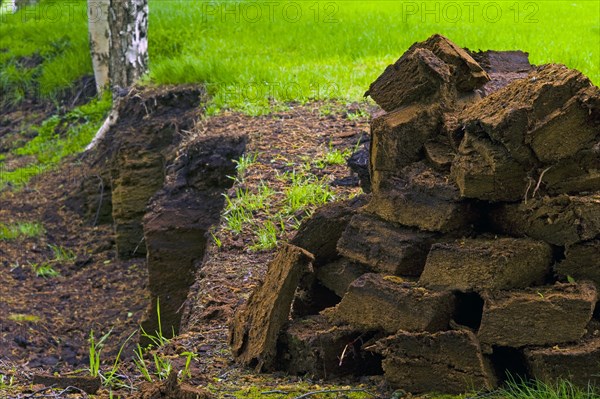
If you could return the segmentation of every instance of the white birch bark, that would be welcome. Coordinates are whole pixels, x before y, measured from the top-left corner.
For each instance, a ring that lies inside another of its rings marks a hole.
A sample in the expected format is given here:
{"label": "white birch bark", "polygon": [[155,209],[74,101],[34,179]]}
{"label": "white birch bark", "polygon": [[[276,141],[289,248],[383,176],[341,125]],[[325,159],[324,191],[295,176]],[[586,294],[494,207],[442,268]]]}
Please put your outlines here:
{"label": "white birch bark", "polygon": [[110,0],[88,0],[87,5],[88,25],[90,49],[97,92],[100,97],[109,84],[109,55],[110,45],[109,12]]}
{"label": "white birch bark", "polygon": [[101,0],[108,3],[108,36],[109,40],[108,63],[108,79],[113,92],[113,109],[86,149],[88,151],[96,147],[110,129],[117,121],[119,117],[117,107],[122,92],[126,92],[137,80],[147,72],[148,64],[148,43],[147,39],[148,21],[148,0]]}
{"label": "white birch bark", "polygon": [[112,87],[128,88],[146,72],[148,67],[148,43],[147,39],[148,21],[148,0],[110,0],[109,21],[111,33],[110,62],[110,78]]}
{"label": "white birch bark", "polygon": [[11,14],[16,12],[17,10],[17,6],[15,0],[2,0],[4,1],[0,1],[0,14]]}

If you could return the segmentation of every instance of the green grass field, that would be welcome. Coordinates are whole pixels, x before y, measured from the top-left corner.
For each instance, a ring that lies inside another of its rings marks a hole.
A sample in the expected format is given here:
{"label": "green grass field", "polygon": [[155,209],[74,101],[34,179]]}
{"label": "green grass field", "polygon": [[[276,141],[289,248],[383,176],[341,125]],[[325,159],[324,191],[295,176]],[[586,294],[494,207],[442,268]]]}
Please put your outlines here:
{"label": "green grass field", "polygon": [[[229,107],[252,113],[262,113],[274,102],[336,98],[351,101],[359,100],[368,86],[387,65],[395,61],[413,42],[423,40],[435,33],[441,33],[462,46],[474,49],[519,49],[529,52],[533,63],[559,62],[581,70],[597,84],[600,80],[600,5],[597,1],[481,1],[475,2],[417,1],[228,1],[150,0],[150,74],[145,80],[156,84],[194,82],[205,82],[214,96],[213,110]],[[86,28],[85,1],[58,3],[42,0],[41,6],[12,15],[0,15],[0,50],[0,72],[1,92],[7,101],[17,102],[33,91],[46,98],[52,98],[78,77],[91,73]],[[43,59],[42,65],[30,69],[19,67],[18,58],[34,54],[39,53]]]}

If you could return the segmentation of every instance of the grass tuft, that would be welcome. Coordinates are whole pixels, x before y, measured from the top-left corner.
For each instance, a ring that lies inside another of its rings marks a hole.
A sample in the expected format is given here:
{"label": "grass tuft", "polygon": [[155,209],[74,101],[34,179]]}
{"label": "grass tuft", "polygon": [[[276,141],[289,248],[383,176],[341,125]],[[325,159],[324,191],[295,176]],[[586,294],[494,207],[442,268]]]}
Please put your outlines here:
{"label": "grass tuft", "polygon": [[325,153],[314,161],[314,165],[321,170],[327,166],[338,165],[342,165],[346,164],[347,159],[352,155],[352,149],[347,149],[342,151],[333,147],[333,144],[330,142]]}
{"label": "grass tuft", "polygon": [[285,190],[286,204],[283,212],[289,214],[293,214],[311,205],[322,205],[334,199],[333,192],[328,184],[323,180],[317,179],[314,175],[298,173],[295,170],[283,176],[290,181],[290,186]]}
{"label": "grass tuft", "polygon": [[277,247],[277,241],[278,231],[276,226],[271,220],[267,220],[264,224],[257,229],[256,234],[256,239],[254,244],[250,246],[250,250],[255,251],[264,251],[273,249]]}
{"label": "grass tuft", "polygon": [[53,261],[58,262],[71,262],[75,261],[76,257],[75,252],[71,250],[58,245],[48,244],[48,247],[53,251],[54,257]]}
{"label": "grass tuft", "polygon": [[55,270],[51,263],[47,262],[42,262],[40,263],[30,263],[30,266],[37,277],[47,278],[51,278],[60,276],[59,272]]}
{"label": "grass tuft", "polygon": [[39,237],[45,233],[45,230],[41,223],[33,222],[17,222],[19,223],[11,224],[7,225],[7,224],[0,223],[0,241],[6,241],[19,239],[26,238],[34,238]]}
{"label": "grass tuft", "polygon": [[526,382],[510,377],[507,382],[506,386],[490,397],[493,399],[595,399],[600,398],[600,393],[591,385],[586,388],[580,388],[567,380],[561,379],[551,384],[537,380]]}

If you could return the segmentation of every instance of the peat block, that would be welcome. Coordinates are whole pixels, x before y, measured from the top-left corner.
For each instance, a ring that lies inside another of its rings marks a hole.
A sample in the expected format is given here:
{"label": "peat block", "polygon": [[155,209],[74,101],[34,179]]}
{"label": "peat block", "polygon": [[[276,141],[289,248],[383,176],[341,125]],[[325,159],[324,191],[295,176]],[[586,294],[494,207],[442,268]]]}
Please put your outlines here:
{"label": "peat block", "polygon": [[332,322],[349,324],[364,331],[380,330],[390,333],[395,333],[400,329],[410,331],[437,331],[447,328],[454,311],[454,295],[448,291],[430,291],[421,287],[417,287],[415,283],[398,281],[398,278],[387,278],[380,274],[369,273],[362,276],[353,282],[339,304],[334,309],[326,311],[326,315]]}
{"label": "peat block", "polygon": [[450,83],[452,74],[450,67],[430,50],[423,48],[416,48],[402,57],[393,65],[388,66],[382,75],[371,85],[369,90],[366,94],[371,96],[385,111],[392,111],[408,104],[420,102],[429,102],[435,98],[440,100],[449,96]]}
{"label": "peat block", "polygon": [[527,182],[527,173],[522,165],[513,159],[505,148],[499,144],[495,144],[488,138],[466,133],[460,145],[458,153],[452,163],[452,174],[460,190],[461,196],[490,201],[516,201],[522,199],[526,190]]}
{"label": "peat block", "polygon": [[161,154],[137,148],[124,148],[115,157],[115,165],[111,172],[112,198],[112,214],[118,258],[125,259],[132,257],[144,257],[146,253],[146,246],[144,242],[142,220],[146,212],[146,207],[150,199],[163,185],[165,160]]}
{"label": "peat block", "polygon": [[469,331],[461,330],[433,333],[412,333],[401,331],[395,335],[378,341],[373,349],[384,356],[383,367],[385,378],[393,387],[402,389],[412,393],[437,392],[456,394],[471,391],[492,389],[496,384],[496,379],[481,351],[480,346],[474,334]]}
{"label": "peat block", "polygon": [[498,291],[484,295],[485,302],[478,337],[481,343],[497,346],[512,347],[554,345],[579,340],[585,333],[585,329],[591,318],[597,299],[596,289],[590,282],[579,284],[560,284],[528,289],[521,291]]}
{"label": "peat block", "polygon": [[569,245],[593,239],[600,235],[600,193],[583,196],[577,196],[561,195],[553,197],[545,197],[533,199],[519,204],[503,204],[490,211],[490,221],[498,232],[515,236],[527,236],[560,246]]}
{"label": "peat block", "polygon": [[[583,149],[591,148],[600,141],[600,110],[597,103],[600,98],[600,89],[591,85],[588,80],[589,86],[565,103],[559,110],[555,111],[542,120],[528,133],[527,142],[531,147],[539,160],[545,163],[551,163],[574,156]],[[589,101],[595,96],[595,102]],[[587,79],[577,71],[583,79]]]}
{"label": "peat block", "polygon": [[[499,146],[504,147],[507,153],[501,157],[503,167],[507,159],[520,164],[522,170],[515,171],[515,180],[520,181],[524,170],[538,172],[530,178],[543,182],[542,188],[553,194],[600,190],[600,178],[598,170],[600,160],[598,144],[600,140],[600,90],[578,71],[569,69],[561,65],[546,65],[531,72],[526,79],[516,81],[465,109],[460,115],[461,127],[466,133],[465,139],[475,136],[486,136]],[[469,153],[463,150],[461,161],[452,166],[458,176],[468,173],[477,174],[477,170],[468,167],[486,160],[490,168],[481,172],[486,176],[498,164],[496,155],[489,159],[477,148]],[[471,196],[475,198],[498,200],[518,200],[516,194],[505,199],[500,195],[496,198]],[[492,174],[497,178],[507,178],[510,172],[501,169]],[[520,190],[523,198],[525,190]],[[474,145],[467,145],[467,150]],[[465,171],[460,173],[462,167]]]}
{"label": "peat block", "polygon": [[[541,162],[551,162],[574,155],[580,150],[594,144],[593,140],[598,134],[596,117],[597,91],[588,78],[576,70],[569,69],[563,65],[549,64],[538,68],[529,74],[526,79],[517,80],[466,109],[461,116],[467,131],[482,130],[493,139],[504,144],[511,154],[521,162],[525,161],[522,145],[529,146]],[[564,130],[568,125],[572,129],[582,131],[565,134]]]}
{"label": "peat block", "polygon": [[432,246],[423,272],[419,281],[423,286],[434,289],[448,289],[466,292],[471,291],[481,291],[489,289],[503,289],[522,288],[543,282],[545,277],[548,273],[552,256],[551,247],[546,243],[529,239],[500,238],[496,239],[464,239],[443,243],[437,243]]}
{"label": "peat block", "polygon": [[[536,164],[536,160],[533,152],[531,148],[525,144],[525,137],[528,127],[528,109],[523,104],[520,108],[504,109],[495,109],[502,106],[500,99],[496,100],[495,96],[505,95],[504,91],[500,91],[476,104],[470,105],[461,115],[462,123],[466,132],[473,136],[485,136],[505,147],[508,153],[507,156],[526,166],[532,166]],[[517,83],[513,84],[518,87]]]}
{"label": "peat block", "polygon": [[526,350],[525,355],[532,376],[547,383],[553,383],[559,379],[566,379],[578,386],[585,388],[590,384],[596,386],[600,386],[600,336],[577,344],[566,346],[557,346],[550,348],[537,348]]}
{"label": "peat block", "polygon": [[147,250],[147,262],[152,305],[143,326],[146,331],[158,331],[157,300],[160,299],[162,330],[178,332],[181,318],[179,310],[186,299],[189,287],[193,284],[197,266],[203,259],[207,243],[209,229],[218,222],[225,202],[222,194],[233,184],[232,180],[227,177],[235,173],[235,164],[231,159],[239,159],[245,148],[246,138],[235,134],[227,136],[201,136],[188,143],[180,151],[181,155],[174,161],[166,177],[164,187],[149,201],[148,210],[143,220],[144,239]]}
{"label": "peat block", "polygon": [[312,262],[314,258],[310,253],[300,248],[288,244],[281,248],[276,257],[269,265],[265,281],[254,291],[244,309],[236,313],[231,329],[230,341],[233,354],[238,362],[255,368],[259,371],[271,368],[276,354],[277,338],[282,328],[289,318],[291,306],[296,289],[303,275],[312,272]]}
{"label": "peat block", "polygon": [[434,238],[433,234],[399,226],[365,214],[357,214],[351,220],[338,243],[337,247],[340,254],[355,261],[368,265],[375,271],[389,274],[418,276],[422,272],[428,252]]}
{"label": "peat block", "polygon": [[407,226],[416,227],[424,231],[450,233],[464,233],[470,231],[473,222],[478,218],[472,202],[462,201],[458,187],[455,183],[446,176],[430,167],[423,162],[419,162],[410,165],[403,169],[400,176],[387,176],[385,183],[378,191],[374,191],[371,201],[365,210],[376,215],[385,220]]}
{"label": "peat block", "polygon": [[396,63],[387,67],[380,77],[370,85],[369,89],[365,95],[371,96],[375,102],[388,112],[410,103],[448,100],[448,96],[458,92],[469,92],[480,87],[489,80],[489,76],[469,54],[446,38],[440,35],[434,35],[425,41],[413,44]]}
{"label": "peat block", "polygon": [[316,268],[315,272],[317,280],[325,287],[334,292],[338,297],[343,297],[351,283],[359,277],[369,271],[368,267],[364,265],[345,258],[340,258],[338,260],[323,266]]}
{"label": "peat block", "polygon": [[550,168],[545,170],[545,173],[541,177],[541,181],[547,193],[554,195],[564,193],[571,194],[596,192],[600,191],[600,144],[590,149],[582,150],[575,156],[571,158],[559,161]]}
{"label": "peat block", "polygon": [[315,266],[322,265],[332,261],[338,258],[338,253],[336,247],[337,243],[349,222],[356,211],[367,203],[369,197],[366,194],[346,200],[327,204],[317,209],[309,219],[303,221],[294,238],[290,241],[292,244],[305,249],[315,256]]}
{"label": "peat block", "polygon": [[441,119],[441,110],[439,106],[427,106],[417,104],[406,106],[376,118],[371,123],[371,174],[375,191],[380,182],[374,178],[374,171],[397,172],[403,167],[422,159],[422,153],[423,145],[430,139],[439,134]]}
{"label": "peat block", "polygon": [[450,66],[451,71],[455,80],[455,85],[459,92],[468,92],[477,89],[490,80],[489,76],[474,59],[470,56],[468,52],[458,46],[443,36],[436,34],[425,41],[422,45],[418,43],[413,45],[407,52],[410,52],[413,48],[417,48],[421,47],[429,49],[441,59]]}
{"label": "peat block", "polygon": [[112,189],[112,217],[114,224],[116,246],[119,258],[142,257],[147,253],[143,235],[142,220],[149,200],[164,184],[165,166],[175,158],[175,150],[180,140],[179,130],[191,129],[199,113],[198,104],[205,101],[205,90],[199,86],[172,86],[174,87],[133,90],[117,104],[119,115],[127,116],[119,118],[93,153],[91,163],[97,168],[110,170],[110,185]]}
{"label": "peat block", "polygon": [[456,155],[456,151],[451,144],[448,137],[439,135],[424,144],[424,150],[427,161],[437,169],[448,172]]}
{"label": "peat block", "polygon": [[279,368],[286,370],[289,374],[304,375],[320,378],[353,374],[360,375],[377,374],[381,373],[381,360],[379,356],[369,351],[361,351],[364,333],[349,326],[335,326],[328,322],[324,316],[317,315],[293,321],[280,337],[279,345],[280,349],[277,361]]}
{"label": "peat block", "polygon": [[568,246],[565,251],[565,259],[555,266],[556,272],[563,277],[569,276],[577,280],[589,280],[595,283],[596,287],[600,289],[600,239],[583,242]]}

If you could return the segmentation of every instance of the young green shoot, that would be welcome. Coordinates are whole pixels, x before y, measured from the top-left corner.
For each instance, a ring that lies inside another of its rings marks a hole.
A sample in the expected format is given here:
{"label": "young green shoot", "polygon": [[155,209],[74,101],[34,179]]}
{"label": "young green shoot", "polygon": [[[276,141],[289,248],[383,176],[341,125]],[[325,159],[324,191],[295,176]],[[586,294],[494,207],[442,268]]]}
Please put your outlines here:
{"label": "young green shoot", "polygon": [[140,344],[138,343],[136,348],[134,351],[134,356],[133,361],[135,365],[142,375],[148,382],[152,382],[152,377],[146,365],[144,358],[144,352]]}
{"label": "young green shoot", "polygon": [[117,376],[117,372],[119,368],[119,363],[122,352],[125,346],[130,339],[134,336],[136,332],[130,334],[120,347],[116,357],[114,361],[113,365],[106,375],[102,375],[102,374],[98,372],[98,376],[99,375],[103,381],[103,385],[109,387],[127,387],[127,386],[118,382]]}
{"label": "young green shoot", "polygon": [[143,327],[141,327],[141,335],[146,338],[151,342],[153,346],[157,348],[162,346],[168,343],[170,340],[163,335],[161,319],[160,308],[160,302],[158,297],[157,300],[157,318],[158,330],[154,334],[150,334],[145,331]]}
{"label": "young green shoot", "polygon": [[336,165],[343,165],[347,162],[348,157],[352,155],[352,150],[348,149],[341,151],[338,149],[334,148],[331,140],[326,151],[322,156],[316,159],[314,163],[317,168],[322,169],[327,166]]}
{"label": "young green shoot", "polygon": [[213,232],[210,232],[211,237],[213,240],[213,241],[217,247],[218,248],[220,249],[222,246],[222,242],[220,238],[216,236]]}
{"label": "young green shoot", "polygon": [[364,110],[361,107],[358,111],[354,112],[350,112],[346,114],[347,119],[352,121],[369,117],[369,113]]}
{"label": "young green shoot", "polygon": [[191,378],[190,368],[192,359],[196,358],[197,356],[198,355],[192,352],[186,351],[187,352],[183,352],[179,355],[187,357],[186,358],[186,360],[184,370],[181,371],[182,378]]}
{"label": "young green shoot", "polygon": [[154,363],[156,370],[156,374],[159,380],[163,380],[167,379],[172,369],[172,365],[169,359],[161,356],[155,353],[153,355]]}
{"label": "young green shoot", "polygon": [[37,277],[47,278],[51,278],[60,276],[60,273],[54,269],[52,265],[48,262],[43,262],[41,263],[30,263],[30,266]]}
{"label": "young green shoot", "polygon": [[[240,234],[245,224],[247,224],[252,218],[252,213],[242,206],[243,197],[236,197],[232,198],[225,194],[224,195],[226,203],[225,209],[223,216],[226,222],[227,229],[236,234]],[[236,193],[238,196],[243,194],[242,190],[238,189]]]}
{"label": "young green shoot", "polygon": [[307,207],[322,205],[334,199],[333,193],[329,186],[322,180],[317,179],[315,176],[305,176],[298,174],[294,171],[289,176],[291,184],[285,191],[286,202],[285,211],[288,214],[293,214]]}
{"label": "young green shoot", "polygon": [[89,372],[92,377],[99,377],[101,355],[104,345],[106,341],[112,332],[112,327],[108,332],[101,337],[100,340],[96,341],[93,330],[90,330],[90,333],[88,341],[90,346],[89,347]]}
{"label": "young green shoot", "polygon": [[238,160],[232,160],[236,165],[237,177],[232,179],[242,182],[244,181],[245,175],[249,167],[253,165],[256,161],[258,156],[257,152],[253,154],[245,154],[241,156]]}
{"label": "young green shoot", "polygon": [[76,258],[76,254],[72,250],[56,245],[48,244],[48,246],[52,251],[54,255],[54,261],[59,262],[73,262]]}
{"label": "young green shoot", "polygon": [[489,396],[490,399],[585,399],[598,398],[600,393],[594,387],[590,385],[586,388],[578,387],[572,383],[566,380],[560,379],[552,383],[546,383],[540,380],[528,381],[517,379],[509,375],[506,385],[495,393]]}
{"label": "young green shoot", "polygon": [[0,374],[0,390],[4,390],[11,389],[14,385],[15,380],[13,375],[9,376],[8,376],[4,374]]}

